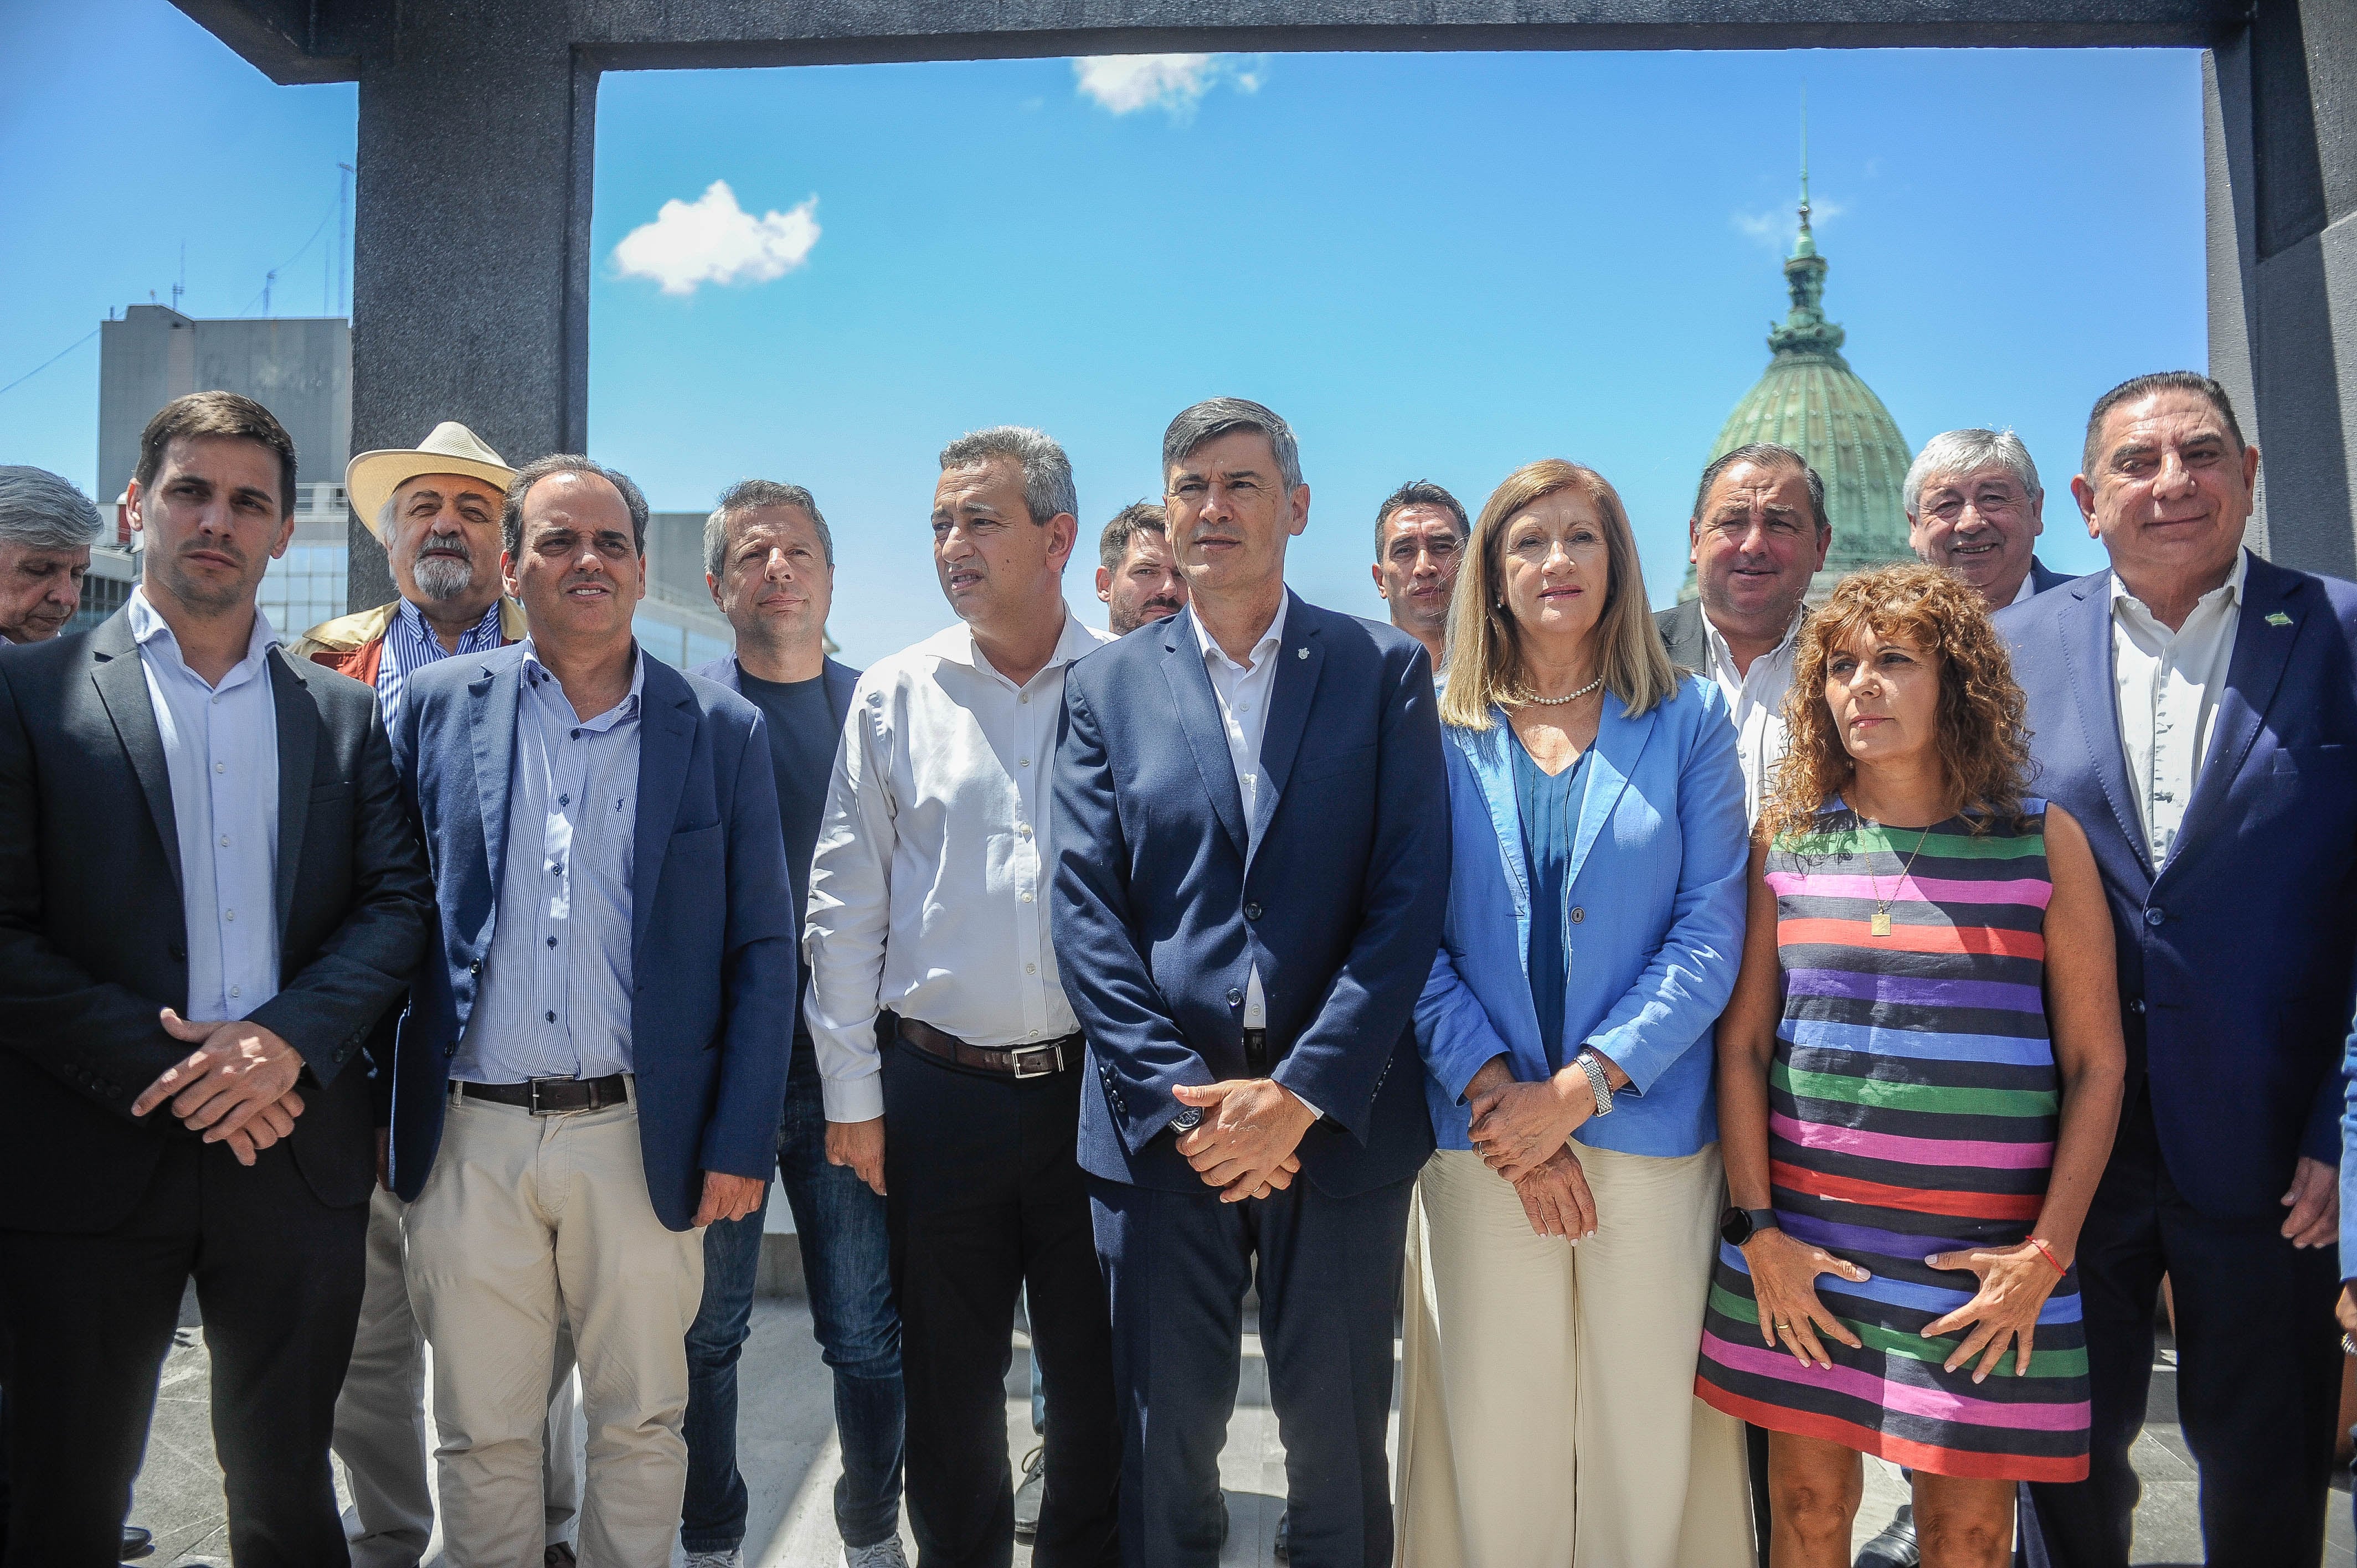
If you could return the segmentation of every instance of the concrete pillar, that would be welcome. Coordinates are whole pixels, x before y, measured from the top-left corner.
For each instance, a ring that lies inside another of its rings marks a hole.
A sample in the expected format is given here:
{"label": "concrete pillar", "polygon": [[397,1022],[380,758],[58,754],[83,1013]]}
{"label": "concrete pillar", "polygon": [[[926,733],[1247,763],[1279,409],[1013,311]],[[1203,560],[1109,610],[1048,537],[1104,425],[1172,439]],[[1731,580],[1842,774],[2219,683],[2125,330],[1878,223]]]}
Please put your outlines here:
{"label": "concrete pillar", "polygon": [[2357,8],[2344,0],[2258,0],[2247,32],[2206,57],[2203,70],[2211,369],[2236,401],[2245,432],[2264,451],[2255,545],[2283,564],[2357,578],[2357,516],[2349,489],[2357,467]]}
{"label": "concrete pillar", "polygon": [[[563,0],[503,0],[500,5],[387,6],[361,50],[354,257],[352,443],[356,451],[413,446],[442,419],[461,420],[512,464],[587,446],[588,246],[597,70],[573,48],[571,7]],[[359,521],[352,523],[349,604],[355,609],[387,602],[393,595],[382,548]]]}

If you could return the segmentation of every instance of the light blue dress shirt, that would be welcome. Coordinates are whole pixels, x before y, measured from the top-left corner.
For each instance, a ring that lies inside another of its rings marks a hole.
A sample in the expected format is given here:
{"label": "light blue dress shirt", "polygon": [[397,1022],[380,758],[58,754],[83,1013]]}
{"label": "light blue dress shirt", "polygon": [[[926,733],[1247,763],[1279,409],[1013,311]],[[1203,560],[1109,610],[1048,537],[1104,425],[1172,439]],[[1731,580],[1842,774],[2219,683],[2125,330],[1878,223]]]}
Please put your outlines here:
{"label": "light blue dress shirt", "polygon": [[511,779],[505,862],[479,996],[451,1068],[453,1079],[507,1085],[538,1078],[597,1078],[632,1071],[632,889],[644,660],[634,648],[631,686],[621,703],[592,719],[581,720],[528,637],[524,641]]}
{"label": "light blue dress shirt", "polygon": [[125,610],[139,653],[167,762],[181,870],[189,983],[184,1016],[199,1023],[242,1019],[277,993],[280,977],[280,936],[275,908],[279,775],[277,731],[267,656],[279,640],[266,616],[257,608],[246,655],[215,684],[207,683],[186,664],[175,634],[139,587],[134,587]]}
{"label": "light blue dress shirt", "polygon": [[407,680],[417,670],[449,657],[490,650],[500,647],[502,601],[494,601],[480,621],[461,636],[455,650],[446,650],[415,603],[400,599],[385,628],[376,680],[381,713],[388,736],[394,732]]}

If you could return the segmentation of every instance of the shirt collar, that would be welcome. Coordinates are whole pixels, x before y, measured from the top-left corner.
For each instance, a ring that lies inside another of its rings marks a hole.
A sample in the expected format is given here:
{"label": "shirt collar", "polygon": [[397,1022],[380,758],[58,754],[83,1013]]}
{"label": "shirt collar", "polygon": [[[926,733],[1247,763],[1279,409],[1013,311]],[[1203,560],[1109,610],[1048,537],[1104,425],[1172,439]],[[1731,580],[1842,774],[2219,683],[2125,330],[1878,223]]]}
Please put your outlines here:
{"label": "shirt collar", "polygon": [[[1807,607],[1804,603],[1796,608],[1782,638],[1775,647],[1760,658],[1772,663],[1788,659],[1792,651],[1799,632],[1807,617]],[[1706,611],[1701,616],[1707,641],[1715,663],[1735,672],[1735,663],[1729,645]]]}
{"label": "shirt collar", "polygon": [[[919,645],[932,657],[956,663],[1003,681],[1007,678],[992,665],[981,650],[969,624],[960,620]],[[1103,639],[1090,629],[1060,600],[1063,624],[1057,644],[1041,672],[1060,668],[1094,649]]]}
{"label": "shirt collar", "polygon": [[[2202,595],[2196,602],[2195,611],[2215,605],[2231,611],[2239,607],[2245,582],[2248,555],[2247,549],[2238,549],[2229,575],[2220,586]],[[2115,614],[2126,613],[2125,607],[2132,606],[2151,619],[2149,608],[2128,591],[2115,570],[2109,574],[2111,604]]]}
{"label": "shirt collar", "polygon": [[[578,727],[599,732],[637,717],[641,704],[645,666],[644,651],[632,641],[632,676],[629,691],[621,701],[605,713],[579,722]],[[544,699],[565,703],[561,683],[555,675],[539,660],[533,640],[528,636],[522,641],[522,667],[527,687],[541,694]]]}
{"label": "shirt collar", "polygon": [[[135,643],[146,653],[167,658],[185,671],[188,668],[172,628],[144,594],[144,585],[135,585],[127,599],[126,613]],[[246,655],[211,688],[219,692],[236,684],[259,668],[262,660],[280,640],[265,612],[256,604]]]}
{"label": "shirt collar", "polygon": [[[498,646],[502,603],[495,599],[482,618],[460,637],[457,651]],[[438,638],[425,618],[419,606],[404,597],[396,602],[395,618],[415,640],[438,643]]]}
{"label": "shirt collar", "polygon": [[1248,673],[1260,669],[1267,656],[1282,645],[1291,596],[1289,590],[1283,593],[1274,617],[1250,650],[1249,668],[1232,660],[1212,638],[1200,617],[1189,617],[1201,655],[1209,661],[1215,660],[1240,673]]}

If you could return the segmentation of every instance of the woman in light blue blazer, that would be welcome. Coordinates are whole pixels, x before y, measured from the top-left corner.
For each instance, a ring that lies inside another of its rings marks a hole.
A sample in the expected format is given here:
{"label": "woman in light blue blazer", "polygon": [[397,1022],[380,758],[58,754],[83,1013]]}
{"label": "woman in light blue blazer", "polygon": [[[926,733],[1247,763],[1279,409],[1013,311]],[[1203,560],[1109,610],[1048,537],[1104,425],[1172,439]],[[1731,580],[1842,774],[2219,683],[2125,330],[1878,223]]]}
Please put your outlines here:
{"label": "woman in light blue blazer", "polygon": [[1752,1556],[1741,1427],[1693,1397],[1695,1358],[1723,1192],[1713,1100],[1713,1026],[1731,993],[1741,957],[1748,836],[1735,738],[1722,694],[1672,666],[1652,621],[1626,511],[1611,486],[1591,469],[1551,459],[1518,469],[1491,495],[1472,533],[1452,605],[1450,674],[1442,703],[1454,858],[1446,933],[1415,1015],[1438,1151],[1422,1173],[1410,1230],[1397,1494],[1402,1568],[1523,1568],[1537,1563],[1618,1568],[1722,1568]]}

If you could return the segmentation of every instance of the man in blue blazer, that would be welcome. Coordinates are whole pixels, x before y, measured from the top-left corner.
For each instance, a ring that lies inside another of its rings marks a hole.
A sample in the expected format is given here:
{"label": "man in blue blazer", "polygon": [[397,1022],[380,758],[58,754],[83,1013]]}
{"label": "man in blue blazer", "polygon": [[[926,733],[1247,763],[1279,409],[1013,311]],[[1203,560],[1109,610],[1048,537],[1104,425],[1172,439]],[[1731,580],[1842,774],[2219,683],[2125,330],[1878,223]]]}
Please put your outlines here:
{"label": "man in blue blazer", "polygon": [[2202,1530],[2210,1563],[2314,1563],[2319,1556],[2341,1378],[2335,1325],[2338,1129],[2357,935],[2357,585],[2278,567],[2242,549],[2260,453],[2244,441],[2223,389],[2193,372],[2168,372],[2126,381],[2095,403],[2075,496],[2112,567],[2035,597],[1998,617],[2027,697],[2039,792],[2062,804],[2087,830],[2112,904],[2129,1069],[2121,1127],[2079,1244],[2093,1405],[2091,1478],[2033,1487],[2048,1552],[2061,1568],[2111,1568],[2126,1563],[2138,1484],[2127,1455],[2145,1413],[2159,1279],[2169,1277],[2179,1333],[2177,1410],[2201,1471]]}
{"label": "man in blue blazer", "polygon": [[1210,1565],[1223,1534],[1216,1461],[1237,1390],[1242,1300],[1257,1274],[1270,1392],[1286,1439],[1292,1561],[1305,1568],[1378,1568],[1394,1549],[1384,1432],[1394,1379],[1392,1328],[1411,1183],[1433,1146],[1410,1016],[1439,939],[1449,873],[1447,799],[1430,668],[1422,646],[1394,629],[1310,607],[1284,587],[1285,545],[1306,526],[1309,498],[1289,427],[1260,404],[1218,398],[1180,413],[1164,437],[1168,542],[1189,583],[1190,608],[1078,661],[1068,677],[1056,784],[1055,944],[1065,984],[1086,1036],[1097,1081],[1082,1098],[1080,1159],[1090,1175],[1099,1253],[1107,1273],[1125,1430],[1120,1532],[1125,1563]]}
{"label": "man in blue blazer", "polygon": [[2036,539],[2043,533],[2043,492],[2032,457],[2015,432],[1966,428],[1944,432],[1927,442],[1914,459],[1901,487],[1911,550],[1927,564],[1947,567],[1979,591],[1992,614],[2072,579],[2046,566],[2034,553]]}
{"label": "man in blue blazer", "polygon": [[435,866],[438,915],[397,1041],[389,1174],[404,1200],[407,1283],[433,1357],[444,1532],[452,1564],[511,1564],[539,1556],[544,1379],[561,1314],[571,1325],[591,1433],[579,1554],[593,1563],[668,1561],[685,1481],[686,1333],[703,1294],[702,1226],[749,1213],[766,1193],[783,1096],[795,989],[794,926],[770,751],[760,717],[743,699],[644,657],[632,638],[631,613],[644,591],[645,500],[628,479],[577,456],[544,458],[518,472],[503,508],[504,573],[533,628],[525,642],[414,673],[395,735],[394,761]]}

